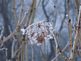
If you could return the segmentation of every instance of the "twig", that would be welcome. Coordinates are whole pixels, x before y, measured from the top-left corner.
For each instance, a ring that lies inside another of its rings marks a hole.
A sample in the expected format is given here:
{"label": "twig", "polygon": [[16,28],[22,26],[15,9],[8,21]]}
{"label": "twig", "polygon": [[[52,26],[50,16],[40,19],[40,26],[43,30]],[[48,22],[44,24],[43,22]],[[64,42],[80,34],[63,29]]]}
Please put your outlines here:
{"label": "twig", "polygon": [[78,18],[79,8],[79,0],[74,0],[74,6],[75,10],[74,8],[76,19],[78,19],[77,16]]}
{"label": "twig", "polygon": [[13,0],[13,11],[14,17],[14,21],[16,21],[15,24],[17,22],[17,18],[16,11],[16,0]]}
{"label": "twig", "polygon": [[[58,53],[58,42],[57,42],[54,32],[53,34],[52,32],[55,43],[56,49],[55,47],[56,53],[56,57]],[[58,57],[56,60],[57,61]]]}
{"label": "twig", "polygon": [[68,24],[68,25],[69,37],[70,49],[70,55],[69,60],[72,56],[72,28],[71,19],[69,19]]}
{"label": "twig", "polygon": [[66,45],[62,50],[62,51],[57,54],[58,55],[54,57],[51,61],[55,61],[59,55],[63,53],[69,45],[69,43],[68,41]]}
{"label": "twig", "polygon": [[32,4],[29,10],[27,20],[25,25],[26,27],[31,24],[34,20],[36,7],[36,0],[32,0]]}
{"label": "twig", "polygon": [[18,24],[23,21],[21,21],[22,19],[23,14],[24,8],[23,10],[24,0],[20,0],[20,6],[21,4],[20,9],[18,21]]}
{"label": "twig", "polygon": [[78,19],[77,27],[75,36],[73,44],[73,49],[72,47],[73,50],[71,60],[73,60],[76,47],[76,45],[79,33],[80,33],[80,29],[81,21],[81,6],[80,6]]}

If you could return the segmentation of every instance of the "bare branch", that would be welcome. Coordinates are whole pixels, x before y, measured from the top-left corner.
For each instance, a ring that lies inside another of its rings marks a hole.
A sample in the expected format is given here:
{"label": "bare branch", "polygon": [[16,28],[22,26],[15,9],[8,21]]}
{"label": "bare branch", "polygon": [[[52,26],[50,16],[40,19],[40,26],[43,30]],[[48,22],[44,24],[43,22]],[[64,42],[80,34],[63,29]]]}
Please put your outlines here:
{"label": "bare branch", "polygon": [[62,50],[62,51],[57,54],[58,55],[54,57],[51,61],[55,61],[59,56],[60,55],[64,52],[69,45],[69,43],[68,41],[66,45]]}

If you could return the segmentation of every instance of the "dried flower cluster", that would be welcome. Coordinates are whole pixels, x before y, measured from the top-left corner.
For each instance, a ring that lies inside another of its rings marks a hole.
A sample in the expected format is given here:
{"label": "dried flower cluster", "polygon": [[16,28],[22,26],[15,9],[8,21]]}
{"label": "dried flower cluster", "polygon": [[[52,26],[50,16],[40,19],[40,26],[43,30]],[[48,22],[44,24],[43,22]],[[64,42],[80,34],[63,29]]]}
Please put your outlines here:
{"label": "dried flower cluster", "polygon": [[[38,45],[44,42],[46,39],[51,39],[52,38],[53,27],[51,22],[41,21],[41,22],[36,23],[29,26],[29,27],[26,28],[26,30],[27,31],[26,33],[28,37],[28,39],[30,41],[31,44],[37,44]],[[21,29],[21,31],[24,29]],[[23,32],[25,32],[24,30]],[[24,34],[24,33],[23,34]]]}

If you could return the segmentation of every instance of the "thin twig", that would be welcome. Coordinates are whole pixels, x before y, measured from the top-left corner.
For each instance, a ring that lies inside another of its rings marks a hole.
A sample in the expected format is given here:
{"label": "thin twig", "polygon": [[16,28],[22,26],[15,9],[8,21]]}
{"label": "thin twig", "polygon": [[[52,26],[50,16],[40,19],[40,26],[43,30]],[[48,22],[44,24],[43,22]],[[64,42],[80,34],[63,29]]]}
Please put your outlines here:
{"label": "thin twig", "polygon": [[[55,43],[56,49],[55,47],[56,53],[56,57],[58,53],[58,42],[57,42],[54,32],[53,34],[52,32]],[[56,61],[59,61],[57,59],[59,58],[57,58]]]}
{"label": "thin twig", "polygon": [[72,55],[72,28],[71,19],[69,19],[68,24],[68,25],[69,37],[70,49],[70,55],[69,60]]}
{"label": "thin twig", "polygon": [[51,61],[55,61],[58,57],[58,56],[64,52],[69,45],[69,43],[68,41],[66,45],[62,50],[62,51],[57,54],[58,55],[54,57]]}
{"label": "thin twig", "polygon": [[80,6],[78,18],[78,20],[76,32],[73,44],[73,49],[72,47],[73,50],[71,59],[73,60],[75,52],[77,40],[78,40],[78,36],[80,32],[81,19],[81,6]]}

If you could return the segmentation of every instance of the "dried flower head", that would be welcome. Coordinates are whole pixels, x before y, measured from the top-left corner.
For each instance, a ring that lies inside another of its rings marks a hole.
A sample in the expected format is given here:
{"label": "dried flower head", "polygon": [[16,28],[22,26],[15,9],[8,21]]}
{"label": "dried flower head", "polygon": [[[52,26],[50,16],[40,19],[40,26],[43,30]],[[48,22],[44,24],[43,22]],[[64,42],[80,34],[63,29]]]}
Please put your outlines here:
{"label": "dried flower head", "polygon": [[41,44],[46,40],[44,39],[48,39],[52,38],[51,32],[52,34],[53,30],[53,27],[51,23],[51,22],[42,21],[40,22],[29,25],[25,30],[28,31],[26,33],[31,44],[39,44],[37,43]]}

